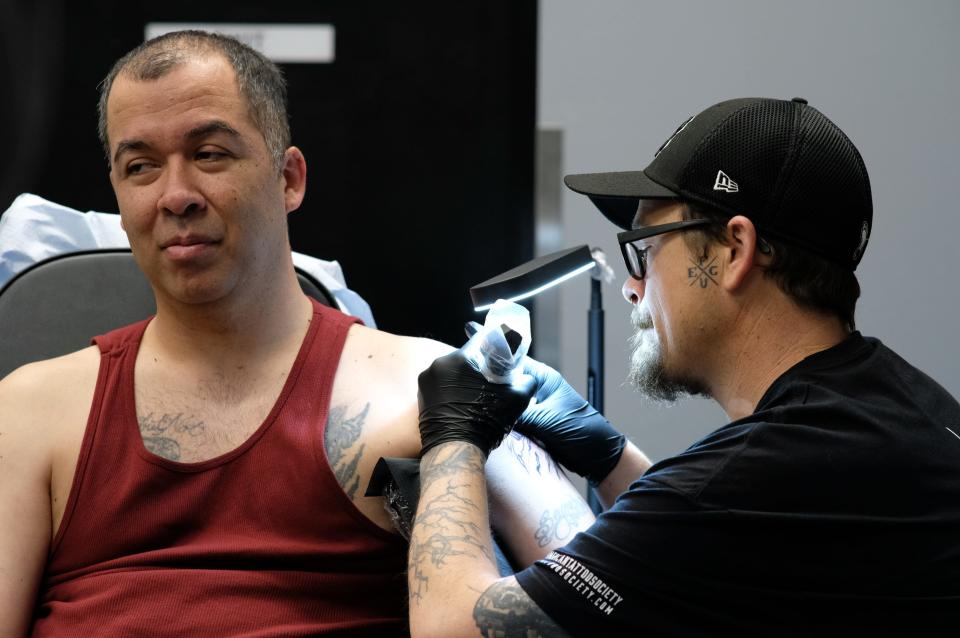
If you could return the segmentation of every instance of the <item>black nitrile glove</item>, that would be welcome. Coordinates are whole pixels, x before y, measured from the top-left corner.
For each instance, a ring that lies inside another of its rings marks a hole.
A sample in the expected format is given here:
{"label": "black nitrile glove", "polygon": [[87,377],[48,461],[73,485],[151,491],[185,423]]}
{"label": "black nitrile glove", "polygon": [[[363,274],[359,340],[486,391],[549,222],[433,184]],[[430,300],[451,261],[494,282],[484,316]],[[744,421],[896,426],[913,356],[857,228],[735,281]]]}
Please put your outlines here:
{"label": "black nitrile glove", "polygon": [[420,413],[419,423],[422,445],[421,456],[435,446],[448,441],[465,441],[475,445],[486,455],[499,444],[511,429],[518,416],[528,404],[535,388],[533,378],[522,374],[520,380],[512,385],[490,383],[468,362],[461,351],[457,350],[434,361],[418,378],[419,389],[418,398]]}
{"label": "black nitrile glove", "polygon": [[539,388],[536,395],[537,403],[523,412],[515,426],[516,430],[540,442],[555,459],[570,470],[584,477],[595,486],[605,478],[616,465],[626,444],[626,437],[619,432],[597,411],[574,390],[558,372],[545,364],[526,358],[524,372],[535,377]]}

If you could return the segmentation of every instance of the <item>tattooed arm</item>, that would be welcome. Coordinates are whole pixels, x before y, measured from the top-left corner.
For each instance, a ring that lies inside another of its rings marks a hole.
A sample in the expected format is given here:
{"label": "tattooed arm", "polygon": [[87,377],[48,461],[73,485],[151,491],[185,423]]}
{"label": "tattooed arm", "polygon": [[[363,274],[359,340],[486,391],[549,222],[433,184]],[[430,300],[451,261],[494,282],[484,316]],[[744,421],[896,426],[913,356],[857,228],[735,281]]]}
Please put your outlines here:
{"label": "tattooed arm", "polygon": [[[355,325],[350,331],[338,371],[323,442],[327,459],[344,491],[363,514],[385,529],[394,530],[393,524],[380,498],[363,496],[374,465],[381,456],[417,458],[421,445],[418,427],[417,375],[435,359],[451,351],[451,347],[431,340],[396,336]],[[567,525],[574,507],[570,505],[560,515],[553,530],[541,533],[542,539],[551,533],[554,539],[544,546],[534,537],[541,519],[549,509],[548,519],[567,502],[582,499],[553,461],[543,450],[519,435],[511,435],[501,447],[491,453],[486,467],[494,529],[504,542],[501,546],[516,560],[525,565],[569,541],[575,531]],[[588,512],[578,527],[585,528],[590,522]]]}
{"label": "tattooed arm", "polygon": [[429,451],[421,460],[421,496],[411,540],[408,572],[410,599],[411,634],[413,638],[436,637],[455,638],[459,636],[522,636],[529,638],[567,635],[532,602],[513,577],[500,579],[494,562],[488,522],[487,497],[483,473],[484,459],[479,449],[468,443],[458,441],[442,444]]}
{"label": "tattooed arm", "polygon": [[594,517],[586,503],[551,456],[531,440],[513,431],[489,456],[486,466],[486,476],[490,506],[490,515],[493,526],[511,557],[522,566],[527,566],[551,551],[568,543],[578,531],[584,530],[593,523]]}

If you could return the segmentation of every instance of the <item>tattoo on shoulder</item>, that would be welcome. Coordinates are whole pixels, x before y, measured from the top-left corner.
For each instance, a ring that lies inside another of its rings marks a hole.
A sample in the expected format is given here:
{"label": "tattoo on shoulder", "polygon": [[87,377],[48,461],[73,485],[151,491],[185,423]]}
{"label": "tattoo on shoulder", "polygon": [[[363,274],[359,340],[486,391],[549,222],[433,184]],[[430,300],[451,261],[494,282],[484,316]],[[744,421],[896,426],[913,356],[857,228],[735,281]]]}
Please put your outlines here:
{"label": "tattoo on shoulder", "polygon": [[330,408],[328,420],[325,430],[324,443],[329,462],[338,482],[350,498],[354,498],[359,488],[360,479],[358,471],[359,462],[364,451],[365,444],[356,445],[360,437],[369,410],[370,404],[366,403],[360,413],[348,417],[346,406],[334,406]]}
{"label": "tattoo on shoulder", "polygon": [[494,583],[479,598],[474,608],[473,618],[482,635],[491,638],[569,638],[569,635],[553,622],[529,597],[513,578]]}
{"label": "tattoo on shoulder", "polygon": [[576,530],[581,519],[590,514],[590,510],[583,501],[575,498],[565,502],[558,508],[544,511],[541,517],[538,528],[534,533],[535,538],[539,547],[545,547],[555,540],[563,541],[570,537]]}

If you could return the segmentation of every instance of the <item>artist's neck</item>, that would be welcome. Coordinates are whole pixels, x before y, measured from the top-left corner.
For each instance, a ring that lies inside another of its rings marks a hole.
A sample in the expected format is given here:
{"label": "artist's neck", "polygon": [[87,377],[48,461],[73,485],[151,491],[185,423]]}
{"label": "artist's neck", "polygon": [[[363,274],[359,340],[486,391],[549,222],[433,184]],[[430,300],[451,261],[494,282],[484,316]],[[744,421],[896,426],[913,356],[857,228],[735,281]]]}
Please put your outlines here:
{"label": "artist's neck", "polygon": [[710,386],[710,395],[721,405],[731,422],[753,413],[763,396],[774,382],[787,371],[811,355],[835,346],[849,336],[849,331],[838,318],[801,309],[788,300],[775,300],[765,305],[755,306],[749,316],[740,318],[729,342],[729,346],[719,359],[725,362],[713,376],[716,381]]}

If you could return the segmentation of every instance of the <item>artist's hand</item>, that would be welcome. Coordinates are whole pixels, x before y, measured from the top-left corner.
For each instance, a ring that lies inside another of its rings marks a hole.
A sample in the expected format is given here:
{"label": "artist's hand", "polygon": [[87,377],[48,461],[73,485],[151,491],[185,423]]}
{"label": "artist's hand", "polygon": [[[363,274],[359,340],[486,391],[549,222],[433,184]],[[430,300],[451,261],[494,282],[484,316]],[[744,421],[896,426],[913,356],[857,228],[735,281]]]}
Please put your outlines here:
{"label": "artist's hand", "polygon": [[536,378],[538,389],[536,395],[537,403],[529,407],[520,417],[515,426],[516,430],[540,442],[555,459],[570,470],[587,478],[591,484],[596,485],[605,478],[616,465],[626,444],[626,438],[572,388],[558,372],[545,364],[526,358],[524,371]]}
{"label": "artist's hand", "polygon": [[475,445],[486,455],[502,441],[530,400],[534,392],[534,379],[527,375],[519,375],[519,380],[512,385],[489,383],[467,360],[461,351],[457,350],[434,361],[418,378],[419,389],[418,396],[420,414],[419,423],[422,445],[421,455],[440,443],[451,441],[466,441]]}

